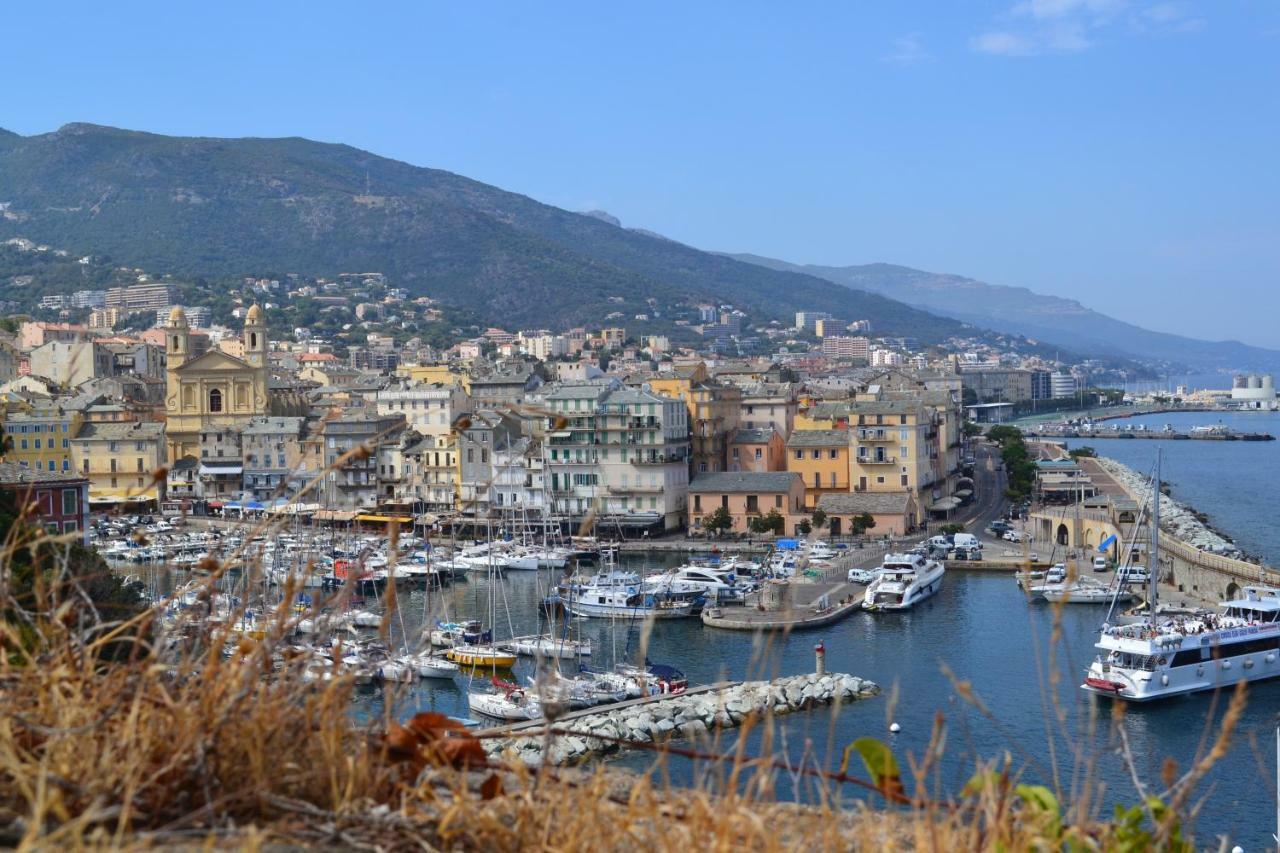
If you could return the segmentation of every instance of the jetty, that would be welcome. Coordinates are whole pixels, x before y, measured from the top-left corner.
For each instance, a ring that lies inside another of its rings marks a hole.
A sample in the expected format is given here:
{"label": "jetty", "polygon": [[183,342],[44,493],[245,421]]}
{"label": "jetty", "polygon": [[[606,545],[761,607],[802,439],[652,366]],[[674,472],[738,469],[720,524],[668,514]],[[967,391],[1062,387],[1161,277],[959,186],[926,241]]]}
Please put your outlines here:
{"label": "jetty", "polygon": [[570,764],[630,746],[638,746],[677,738],[694,739],[716,731],[737,727],[750,717],[781,715],[837,702],[848,703],[880,694],[878,684],[849,674],[823,672],[821,662],[817,672],[765,681],[725,682],[690,689],[678,695],[654,695],[567,714],[553,723],[558,736],[546,739],[541,735],[549,723],[545,720],[532,720],[480,731],[486,752],[492,756],[513,757],[529,766]]}
{"label": "jetty", "polygon": [[1261,442],[1275,440],[1275,436],[1265,432],[1237,432],[1229,430],[1203,430],[1184,432],[1169,430],[1125,430],[1114,428],[1095,430],[1063,429],[1043,429],[1025,430],[1023,435],[1029,438],[1060,439],[1120,439],[1184,440]]}
{"label": "jetty", "polygon": [[838,621],[859,609],[863,600],[865,589],[862,585],[831,581],[805,583],[791,579],[769,581],[743,605],[706,607],[701,616],[704,625],[722,629],[765,632],[802,630],[822,627]]}

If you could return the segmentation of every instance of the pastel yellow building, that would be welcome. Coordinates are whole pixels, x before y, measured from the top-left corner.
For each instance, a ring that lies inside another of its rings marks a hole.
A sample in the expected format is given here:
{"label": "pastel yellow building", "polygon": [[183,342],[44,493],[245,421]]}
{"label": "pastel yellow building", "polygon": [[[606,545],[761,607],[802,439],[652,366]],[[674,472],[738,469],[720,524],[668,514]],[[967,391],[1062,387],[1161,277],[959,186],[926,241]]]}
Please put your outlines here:
{"label": "pastel yellow building", "polygon": [[806,508],[813,510],[823,494],[848,493],[850,489],[850,432],[843,429],[794,430],[786,443],[786,470],[799,475],[804,483]]}
{"label": "pastel yellow building", "polygon": [[166,454],[164,425],[154,422],[84,423],[71,441],[74,470],[89,479],[89,500],[91,505],[108,507],[141,502],[146,503],[157,502],[164,499],[165,478],[157,474],[165,465]]}
{"label": "pastel yellow building", "polygon": [[247,427],[253,419],[269,414],[267,355],[267,329],[260,306],[254,305],[247,311],[242,340],[244,358],[238,358],[220,350],[211,350],[194,358],[190,357],[190,330],[183,310],[178,306],[172,310],[166,332],[166,347],[168,366],[165,402],[167,451],[170,462],[188,456],[199,457],[201,431],[210,428]]}
{"label": "pastel yellow building", "polygon": [[470,393],[470,377],[466,372],[448,364],[432,364],[430,365],[403,365],[397,368],[396,375],[408,378],[413,384],[436,385],[460,385],[465,392]]}
{"label": "pastel yellow building", "polygon": [[9,449],[1,454],[5,460],[25,467],[48,472],[70,472],[74,466],[71,449],[71,439],[78,430],[83,419],[79,411],[67,412],[53,406],[28,411],[9,413],[4,424],[5,435],[11,443]]}

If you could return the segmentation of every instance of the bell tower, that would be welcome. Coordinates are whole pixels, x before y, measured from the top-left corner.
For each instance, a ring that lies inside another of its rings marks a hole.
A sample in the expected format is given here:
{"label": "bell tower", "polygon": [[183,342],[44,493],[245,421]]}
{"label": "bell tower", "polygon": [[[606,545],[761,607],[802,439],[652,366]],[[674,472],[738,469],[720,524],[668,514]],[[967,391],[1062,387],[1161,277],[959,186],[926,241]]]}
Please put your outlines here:
{"label": "bell tower", "polygon": [[245,323],[242,335],[243,352],[245,362],[256,369],[265,369],[267,362],[267,331],[262,309],[255,303],[248,310],[245,317]]}

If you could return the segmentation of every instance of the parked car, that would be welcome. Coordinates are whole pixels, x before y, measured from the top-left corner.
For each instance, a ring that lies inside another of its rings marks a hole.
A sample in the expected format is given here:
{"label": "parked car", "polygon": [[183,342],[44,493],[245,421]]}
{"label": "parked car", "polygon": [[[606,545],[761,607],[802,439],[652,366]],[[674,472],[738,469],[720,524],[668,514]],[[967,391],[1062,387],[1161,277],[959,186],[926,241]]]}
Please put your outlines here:
{"label": "parked car", "polygon": [[848,571],[847,579],[849,583],[870,584],[876,577],[880,573],[880,569],[861,569],[855,568]]}
{"label": "parked car", "polygon": [[1109,566],[1108,560],[1104,557],[1094,557],[1092,565],[1094,572],[1104,572],[1108,570]]}

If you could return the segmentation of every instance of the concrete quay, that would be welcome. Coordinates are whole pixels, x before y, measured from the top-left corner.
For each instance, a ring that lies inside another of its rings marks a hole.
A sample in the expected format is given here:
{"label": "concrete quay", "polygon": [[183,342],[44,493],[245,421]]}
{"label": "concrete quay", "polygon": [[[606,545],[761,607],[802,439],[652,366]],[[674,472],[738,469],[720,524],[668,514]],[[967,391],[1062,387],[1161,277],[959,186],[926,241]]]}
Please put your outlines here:
{"label": "concrete quay", "polygon": [[521,733],[545,728],[548,721],[538,720],[485,730],[483,744],[489,756],[518,760],[529,766],[570,764],[626,747],[677,739],[693,739],[738,726],[753,716],[786,714],[816,706],[851,702],[877,695],[881,689],[873,682],[841,673],[811,673],[766,681],[732,682],[691,689],[679,695],[647,697],[568,714],[553,724],[560,734],[553,738]]}
{"label": "concrete quay", "polygon": [[861,585],[837,581],[823,581],[808,583],[789,581],[768,581],[765,587],[744,605],[706,607],[701,616],[703,624],[709,627],[748,631],[791,631],[822,627],[834,623],[856,611],[861,605],[865,588]]}

